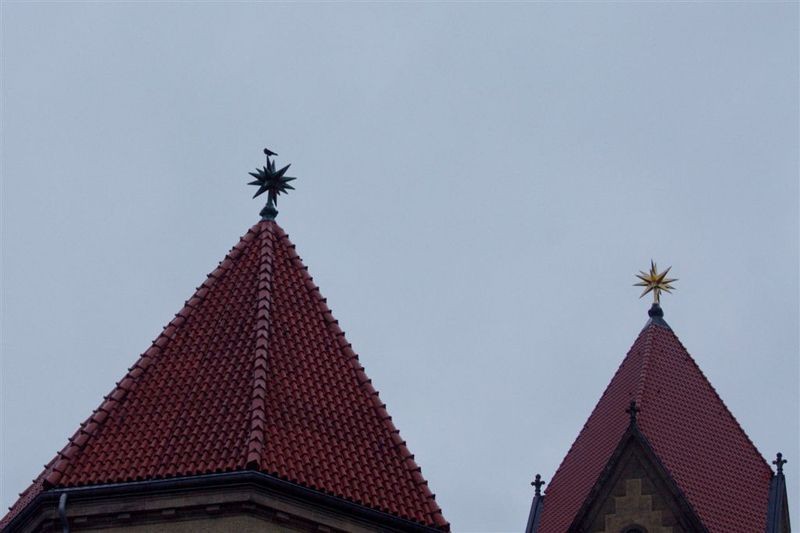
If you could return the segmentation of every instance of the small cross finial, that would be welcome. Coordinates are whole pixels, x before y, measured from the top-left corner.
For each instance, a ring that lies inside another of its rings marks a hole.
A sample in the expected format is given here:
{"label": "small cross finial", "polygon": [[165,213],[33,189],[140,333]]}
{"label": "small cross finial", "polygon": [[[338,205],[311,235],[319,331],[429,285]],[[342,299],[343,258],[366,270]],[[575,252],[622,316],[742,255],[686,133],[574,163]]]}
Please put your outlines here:
{"label": "small cross finial", "polygon": [[531,485],[535,487],[535,496],[540,496],[541,494],[541,487],[545,485],[547,483],[546,482],[542,480],[540,474],[536,474],[533,482],[531,482]]}
{"label": "small cross finial", "polygon": [[645,288],[640,297],[641,298],[652,291],[654,299],[654,304],[659,305],[661,292],[671,293],[674,288],[671,283],[677,281],[677,279],[666,277],[672,267],[670,267],[659,273],[656,265],[652,259],[649,272],[639,271],[641,272],[635,276],[641,281],[633,285]]}
{"label": "small cross finial", "polygon": [[629,406],[626,410],[630,417],[630,424],[634,426],[637,422],[637,415],[640,411],[636,404],[635,400],[631,400]]}
{"label": "small cross finial", "polygon": [[268,201],[266,206],[262,209],[261,213],[263,220],[274,220],[278,212],[276,208],[278,195],[295,189],[289,183],[297,178],[284,175],[291,165],[288,165],[276,171],[275,162],[269,158],[279,155],[266,148],[263,151],[266,157],[266,165],[260,169],[258,168],[253,172],[248,173],[256,180],[248,183],[250,185],[255,185],[259,187],[258,191],[254,194],[253,199],[266,191],[268,194]]}
{"label": "small cross finial", "polygon": [[776,460],[771,463],[776,465],[777,467],[777,474],[783,474],[783,465],[787,463],[787,460],[783,459],[783,454],[779,452],[778,451],[776,458]]}

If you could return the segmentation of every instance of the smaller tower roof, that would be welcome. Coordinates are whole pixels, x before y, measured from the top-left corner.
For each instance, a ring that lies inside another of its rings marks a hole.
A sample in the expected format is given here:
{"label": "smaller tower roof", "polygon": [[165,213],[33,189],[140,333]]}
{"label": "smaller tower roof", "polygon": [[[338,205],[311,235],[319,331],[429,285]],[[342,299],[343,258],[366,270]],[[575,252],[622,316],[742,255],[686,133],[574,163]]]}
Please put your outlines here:
{"label": "smaller tower roof", "polygon": [[650,319],[627,354],[548,486],[538,533],[563,533],[568,530],[599,481],[615,450],[631,425],[635,424],[691,509],[709,531],[718,532],[744,531],[751,532],[765,531],[772,470],[738,423],[689,353],[663,318],[663,311],[655,302],[650,311]]}

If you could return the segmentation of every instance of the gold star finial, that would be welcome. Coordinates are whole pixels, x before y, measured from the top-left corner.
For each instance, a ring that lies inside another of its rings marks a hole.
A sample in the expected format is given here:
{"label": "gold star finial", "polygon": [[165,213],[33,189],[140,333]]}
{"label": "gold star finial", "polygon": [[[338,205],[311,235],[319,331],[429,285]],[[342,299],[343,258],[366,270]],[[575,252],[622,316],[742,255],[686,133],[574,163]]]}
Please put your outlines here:
{"label": "gold star finial", "polygon": [[641,281],[633,286],[640,286],[645,288],[640,297],[640,298],[653,291],[654,300],[654,304],[660,304],[660,295],[662,291],[669,293],[675,288],[670,284],[678,280],[666,277],[669,272],[671,267],[660,273],[658,272],[656,264],[651,259],[651,267],[649,273],[641,272],[636,275]]}

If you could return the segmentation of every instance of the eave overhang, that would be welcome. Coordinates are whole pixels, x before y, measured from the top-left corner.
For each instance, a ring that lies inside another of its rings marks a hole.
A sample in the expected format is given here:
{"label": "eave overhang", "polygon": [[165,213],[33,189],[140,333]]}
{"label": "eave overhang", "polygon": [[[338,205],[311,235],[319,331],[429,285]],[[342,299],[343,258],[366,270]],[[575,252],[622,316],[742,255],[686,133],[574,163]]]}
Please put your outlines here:
{"label": "eave overhang", "polygon": [[311,489],[270,475],[255,471],[241,471],[228,473],[209,474],[177,478],[66,488],[55,487],[41,492],[16,516],[6,526],[3,533],[17,531],[44,509],[48,508],[55,509],[62,495],[67,494],[70,505],[94,499],[192,492],[202,490],[245,488],[267,491],[285,496],[305,504],[310,504],[328,512],[358,519],[380,527],[388,531],[400,531],[414,533],[441,533],[441,530],[363,506],[357,503]]}

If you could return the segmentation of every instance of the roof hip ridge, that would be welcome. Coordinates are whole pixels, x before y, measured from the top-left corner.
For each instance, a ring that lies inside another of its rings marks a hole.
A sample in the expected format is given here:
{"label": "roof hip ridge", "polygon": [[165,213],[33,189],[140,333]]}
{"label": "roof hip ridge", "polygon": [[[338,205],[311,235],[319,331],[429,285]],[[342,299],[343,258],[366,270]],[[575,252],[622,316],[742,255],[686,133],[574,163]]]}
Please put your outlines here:
{"label": "roof hip ridge", "polygon": [[257,308],[255,340],[255,349],[253,365],[253,386],[250,410],[250,426],[246,460],[246,468],[258,470],[261,466],[266,437],[266,400],[270,310],[271,304],[274,255],[274,223],[263,222],[259,224],[260,231],[257,242],[259,249],[259,262],[257,288]]}
{"label": "roof hip ridge", "polygon": [[445,531],[450,531],[450,524],[444,517],[440,508],[435,499],[435,494],[430,491],[428,483],[421,474],[421,467],[414,461],[414,456],[406,446],[406,441],[401,438],[397,429],[386,409],[386,404],[380,400],[379,393],[372,385],[372,380],[367,376],[363,366],[359,363],[359,358],[345,336],[327,303],[297,252],[288,235],[279,224],[274,223],[276,240],[286,240],[288,256],[302,274],[306,289],[316,302],[317,308],[328,330],[334,335],[341,353],[349,363],[354,373],[359,386],[371,397],[371,404],[378,417],[390,433],[392,444],[403,459],[402,464],[410,476],[413,483],[424,495],[426,499],[424,503],[429,512],[430,518],[437,527]]}
{"label": "roof hip ridge", "polygon": [[[649,322],[639,333],[633,344],[628,350],[618,365],[611,378],[604,389],[576,436],[573,440],[567,452],[562,458],[552,475],[550,480],[548,489],[546,489],[545,494],[548,490],[552,490],[554,485],[558,488],[560,479],[558,475],[567,462],[567,458],[573,453],[580,439],[589,426],[589,422],[598,410],[599,407],[610,393],[612,385],[618,377],[623,371],[626,363],[633,354],[637,342],[649,327]],[[627,430],[627,426],[619,432],[619,439],[623,436]]]}
{"label": "roof hip ridge", "polygon": [[50,467],[42,483],[44,490],[58,486],[75,458],[86,446],[91,439],[98,435],[104,423],[119,404],[121,404],[135,385],[137,381],[163,352],[163,348],[187,322],[195,309],[205,298],[209,291],[227,272],[257,234],[257,225],[253,225],[248,231],[230,251],[220,263],[207,277],[184,306],[167,325],[129,370],[123,378],[108,395],[104,396],[104,402],[79,427],[61,451],[57,452],[58,459]]}
{"label": "roof hip ridge", "polygon": [[643,333],[646,335],[642,349],[642,360],[639,374],[638,385],[632,400],[635,402],[637,407],[641,410],[648,373],[650,359],[653,346],[653,328],[658,327],[654,324],[648,324],[648,325]]}

